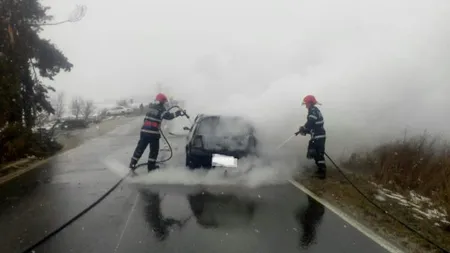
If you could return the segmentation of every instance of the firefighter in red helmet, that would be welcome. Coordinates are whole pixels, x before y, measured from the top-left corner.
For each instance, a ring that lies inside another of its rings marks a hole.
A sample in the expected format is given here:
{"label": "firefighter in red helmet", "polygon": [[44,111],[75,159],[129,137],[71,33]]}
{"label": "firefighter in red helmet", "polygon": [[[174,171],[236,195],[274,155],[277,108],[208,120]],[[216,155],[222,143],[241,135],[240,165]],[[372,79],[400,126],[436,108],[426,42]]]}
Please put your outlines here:
{"label": "firefighter in red helmet", "polygon": [[174,113],[172,113],[166,110],[165,105],[168,101],[167,97],[162,93],[156,95],[155,102],[149,105],[149,109],[145,116],[143,125],[140,131],[140,138],[136,148],[131,159],[130,165],[129,167],[134,171],[137,163],[140,158],[149,144],[150,146],[150,151],[148,161],[148,170],[149,172],[157,168],[156,165],[156,161],[159,151],[160,130],[161,124],[163,120],[171,120],[177,117],[184,115],[186,113],[182,110],[179,110]]}
{"label": "firefighter in red helmet", "polygon": [[308,159],[314,159],[318,169],[316,174],[320,178],[324,179],[326,176],[326,165],[324,156],[325,152],[325,148],[326,132],[324,128],[324,119],[321,112],[316,105],[320,104],[313,95],[306,95],[303,100],[302,105],[305,105],[308,111],[307,118],[307,122],[302,126],[300,128],[296,135],[300,134],[304,136],[307,134],[310,134],[311,138],[308,145],[307,156]]}

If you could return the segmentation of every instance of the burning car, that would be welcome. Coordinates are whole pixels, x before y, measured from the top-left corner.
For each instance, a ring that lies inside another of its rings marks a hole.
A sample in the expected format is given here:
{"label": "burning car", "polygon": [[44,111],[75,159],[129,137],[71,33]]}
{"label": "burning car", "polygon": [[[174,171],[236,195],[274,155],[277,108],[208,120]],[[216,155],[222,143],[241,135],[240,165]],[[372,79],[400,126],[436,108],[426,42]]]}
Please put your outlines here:
{"label": "burning car", "polygon": [[189,131],[187,138],[187,143],[185,148],[186,154],[186,166],[192,169],[203,167],[208,169],[216,166],[214,157],[223,160],[224,156],[230,158],[235,162],[232,166],[236,167],[239,159],[249,156],[257,156],[257,148],[258,144],[255,135],[255,129],[251,122],[241,117],[233,116],[205,115],[202,114],[197,116],[193,124],[190,128],[184,128]]}

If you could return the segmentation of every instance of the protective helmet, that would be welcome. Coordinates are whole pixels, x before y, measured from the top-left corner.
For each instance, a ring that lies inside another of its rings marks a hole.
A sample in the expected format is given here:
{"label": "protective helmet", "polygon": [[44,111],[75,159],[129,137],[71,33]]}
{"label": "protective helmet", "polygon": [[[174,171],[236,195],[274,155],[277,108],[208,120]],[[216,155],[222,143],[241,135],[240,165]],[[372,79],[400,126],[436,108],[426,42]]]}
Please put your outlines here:
{"label": "protective helmet", "polygon": [[302,105],[309,104],[315,105],[316,104],[320,104],[313,95],[308,95],[304,97],[303,100]]}
{"label": "protective helmet", "polygon": [[168,101],[167,96],[162,93],[160,93],[156,96],[155,100],[159,102],[164,103]]}

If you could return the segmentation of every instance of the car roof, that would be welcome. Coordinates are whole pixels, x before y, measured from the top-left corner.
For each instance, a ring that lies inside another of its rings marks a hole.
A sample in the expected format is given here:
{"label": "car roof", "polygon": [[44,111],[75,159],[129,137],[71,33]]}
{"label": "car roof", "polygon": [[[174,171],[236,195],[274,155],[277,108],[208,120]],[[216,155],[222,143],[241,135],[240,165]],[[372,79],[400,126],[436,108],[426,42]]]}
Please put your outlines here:
{"label": "car roof", "polygon": [[217,117],[220,118],[234,118],[238,119],[247,120],[244,117],[232,115],[224,115],[208,114],[199,114],[196,116],[196,120],[200,119],[211,118]]}
{"label": "car roof", "polygon": [[195,119],[194,122],[194,124],[198,124],[205,119],[210,118],[215,118],[234,119],[238,119],[243,121],[250,125],[252,125],[252,122],[249,120],[241,116],[231,115],[224,115],[206,114],[198,114]]}

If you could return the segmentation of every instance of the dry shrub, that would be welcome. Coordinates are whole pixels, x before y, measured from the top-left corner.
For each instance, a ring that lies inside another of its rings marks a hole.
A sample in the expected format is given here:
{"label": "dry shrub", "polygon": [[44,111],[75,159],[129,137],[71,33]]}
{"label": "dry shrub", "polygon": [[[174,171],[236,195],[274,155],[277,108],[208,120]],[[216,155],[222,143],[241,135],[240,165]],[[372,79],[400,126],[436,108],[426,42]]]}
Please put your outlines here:
{"label": "dry shrub", "polygon": [[29,145],[28,144],[29,135],[23,127],[18,124],[11,124],[4,129],[0,133],[0,163],[12,161],[22,158],[28,149]]}
{"label": "dry shrub", "polygon": [[354,170],[363,168],[370,171],[378,182],[385,185],[392,185],[403,190],[414,190],[422,194],[447,205],[446,209],[450,212],[450,144],[442,142],[439,138],[433,138],[425,133],[423,135],[406,138],[382,144],[368,152],[357,152],[352,154],[343,164],[347,168]]}
{"label": "dry shrub", "polygon": [[27,156],[32,155],[39,157],[45,157],[53,154],[63,148],[60,144],[53,140],[51,133],[43,132],[32,133],[19,124],[10,124],[0,132],[0,164],[7,164],[5,163],[16,161]]}

